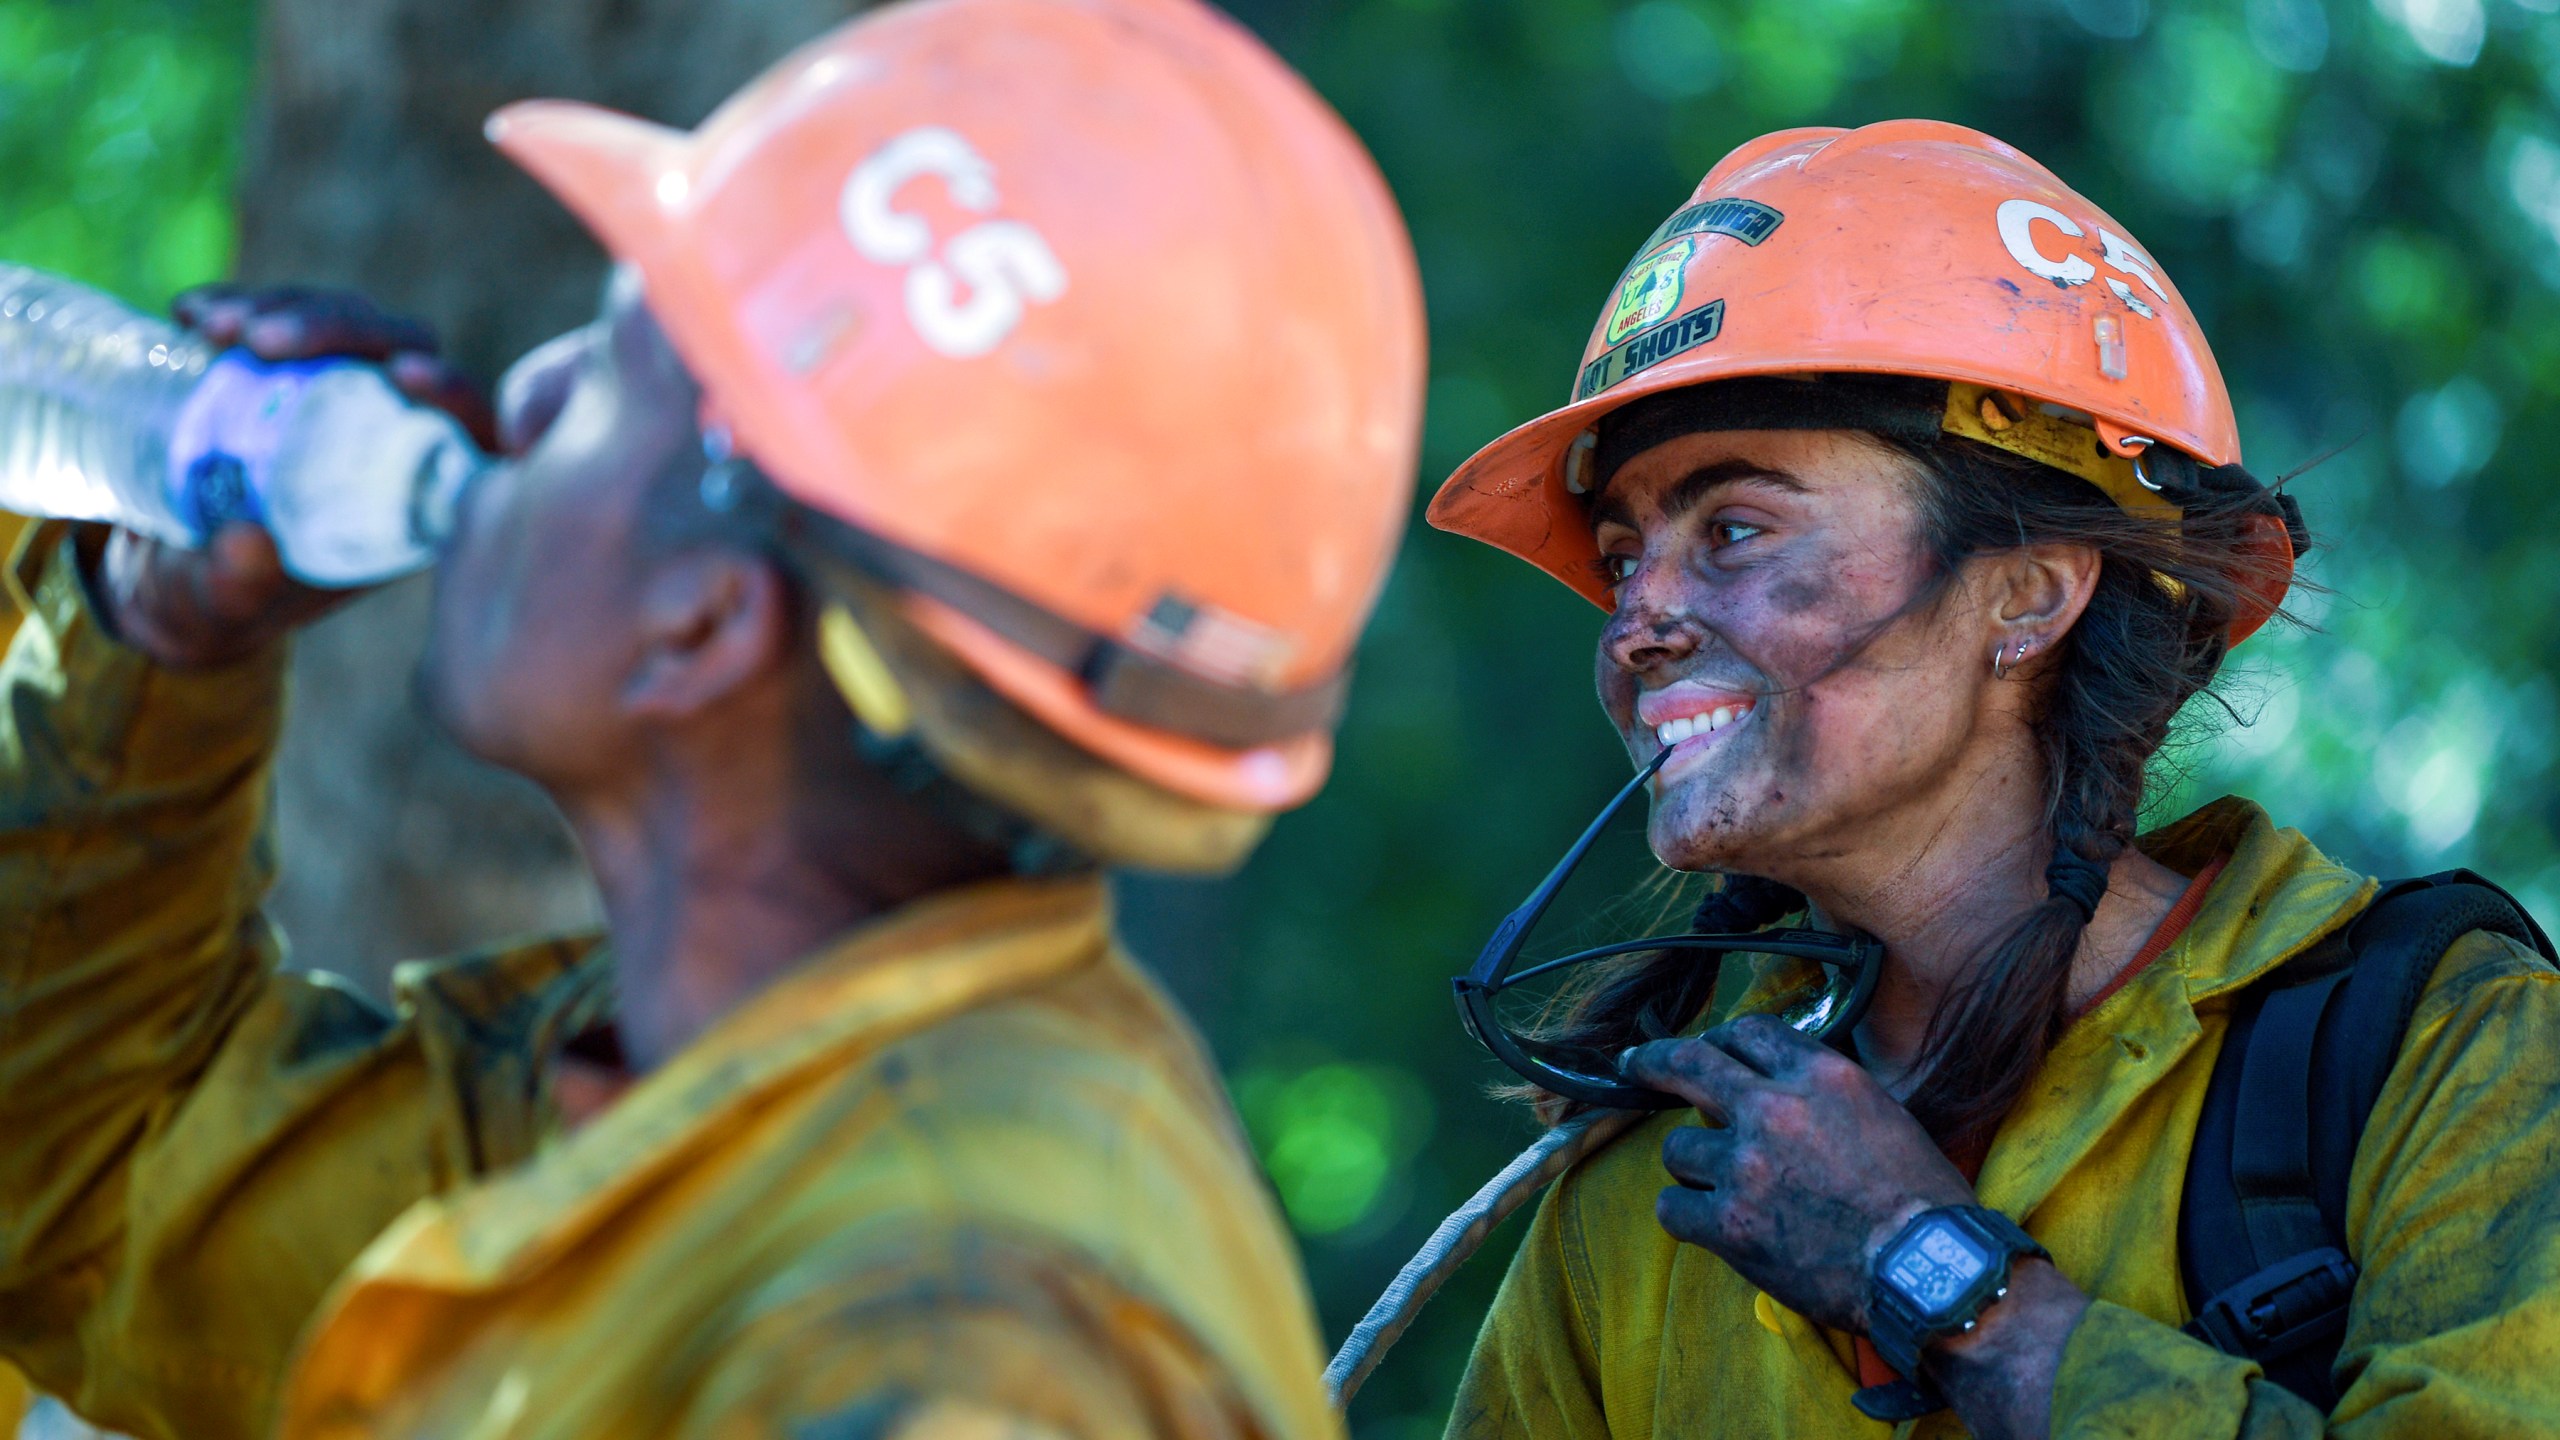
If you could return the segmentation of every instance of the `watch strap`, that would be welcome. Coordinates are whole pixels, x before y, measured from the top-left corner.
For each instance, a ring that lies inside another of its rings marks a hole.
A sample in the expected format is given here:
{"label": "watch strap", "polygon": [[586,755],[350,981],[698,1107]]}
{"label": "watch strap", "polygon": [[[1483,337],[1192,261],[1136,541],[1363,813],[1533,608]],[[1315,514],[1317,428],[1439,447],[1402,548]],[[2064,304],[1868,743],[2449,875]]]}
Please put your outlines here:
{"label": "watch strap", "polygon": [[1852,1405],[1870,1419],[1892,1424],[1918,1419],[1946,1408],[1946,1402],[1932,1385],[1906,1378],[1862,1388],[1852,1394]]}
{"label": "watch strap", "polygon": [[2049,1252],[2027,1232],[2006,1214],[1994,1208],[1978,1205],[1945,1207],[1964,1217],[2005,1250],[2008,1262],[2012,1263],[2019,1258],[2051,1259]]}

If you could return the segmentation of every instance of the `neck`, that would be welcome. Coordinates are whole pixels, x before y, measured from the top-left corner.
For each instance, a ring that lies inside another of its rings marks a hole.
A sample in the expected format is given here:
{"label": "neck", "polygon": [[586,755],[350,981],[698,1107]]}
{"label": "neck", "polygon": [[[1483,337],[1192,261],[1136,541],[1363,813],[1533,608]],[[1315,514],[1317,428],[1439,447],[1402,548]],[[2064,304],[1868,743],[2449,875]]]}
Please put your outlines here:
{"label": "neck", "polygon": [[652,1070],[723,1015],[788,971],[827,940],[898,903],[798,854],[785,826],[740,825],[693,794],[680,792],[646,794],[632,807],[565,806],[597,881],[617,972],[623,1049],[634,1072]]}
{"label": "neck", "polygon": [[[1858,1034],[1861,1054],[1889,1084],[1908,1080],[1938,1006],[2027,912],[2050,893],[2042,875],[2052,856],[2052,840],[2044,828],[2042,791],[2029,767],[2004,764],[1986,768],[1946,791],[1948,798],[1914,815],[1863,826],[1866,842],[1827,855],[1804,873],[1787,877],[1827,921],[1861,930],[1883,942],[1887,953],[1873,1002]],[[2184,888],[2184,878],[2130,848],[2111,865],[2109,891],[2083,932],[2070,983],[2075,1002],[2097,994],[2139,951]]]}
{"label": "neck", "polygon": [[[793,773],[787,760],[756,761],[757,746],[722,746],[731,762],[702,773],[655,773],[626,796],[555,796],[583,848],[600,892],[617,973],[621,1045],[635,1074],[656,1068],[706,1029],[846,931],[927,895],[1002,873],[1001,861],[948,831],[939,819],[872,782],[833,788]],[[828,823],[812,826],[801,811],[825,811]]]}

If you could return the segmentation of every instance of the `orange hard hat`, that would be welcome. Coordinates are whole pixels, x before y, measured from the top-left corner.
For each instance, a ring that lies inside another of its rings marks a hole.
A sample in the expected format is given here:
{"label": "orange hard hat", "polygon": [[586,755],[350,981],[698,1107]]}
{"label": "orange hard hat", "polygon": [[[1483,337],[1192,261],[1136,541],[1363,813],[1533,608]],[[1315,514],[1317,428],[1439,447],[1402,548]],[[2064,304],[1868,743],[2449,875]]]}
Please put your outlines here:
{"label": "orange hard hat", "polygon": [[1275,810],[1304,800],[1323,782],[1349,654],[1384,581],[1409,507],[1425,364],[1419,278],[1399,212],[1369,157],[1338,116],[1258,41],[1196,0],[923,0],[877,10],[796,51],[686,134],[578,103],[527,101],[493,115],[489,135],[641,273],[651,310],[706,393],[705,414],[790,496],[861,537],[865,567],[900,591],[910,618],[1007,698],[1090,753],[1174,792],[1239,810]]}
{"label": "orange hard hat", "polygon": [[[1500,437],[1461,465],[1428,507],[1432,524],[1519,555],[1607,609],[1613,603],[1600,574],[1583,492],[1598,420],[1635,399],[1672,389],[1750,376],[1889,375],[1949,381],[1942,428],[2080,474],[2136,512],[2179,513],[2150,479],[2167,449],[2208,468],[2239,465],[2240,449],[2229,395],[2201,330],[2182,296],[2122,226],[2022,152],[1978,131],[1936,121],[1898,120],[1851,130],[1811,127],[1768,134],[1732,150],[1643,245],[1612,291],[1588,342],[1567,404]],[[2251,600],[2230,627],[2233,644],[2260,626],[2281,603],[2294,549],[2281,517],[2269,514],[2250,542],[2271,563],[2246,578]]]}

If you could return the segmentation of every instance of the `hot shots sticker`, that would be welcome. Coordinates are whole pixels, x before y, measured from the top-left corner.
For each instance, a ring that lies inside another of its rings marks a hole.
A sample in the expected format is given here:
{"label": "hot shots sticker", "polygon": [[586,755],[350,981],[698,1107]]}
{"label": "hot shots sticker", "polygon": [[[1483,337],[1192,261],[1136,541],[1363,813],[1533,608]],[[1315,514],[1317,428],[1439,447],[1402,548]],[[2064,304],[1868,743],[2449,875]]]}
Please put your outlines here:
{"label": "hot shots sticker", "polygon": [[1726,305],[1721,297],[1696,308],[1672,322],[1639,333],[1633,338],[1602,352],[1584,366],[1577,378],[1573,400],[1587,399],[1626,380],[1648,367],[1718,338]]}

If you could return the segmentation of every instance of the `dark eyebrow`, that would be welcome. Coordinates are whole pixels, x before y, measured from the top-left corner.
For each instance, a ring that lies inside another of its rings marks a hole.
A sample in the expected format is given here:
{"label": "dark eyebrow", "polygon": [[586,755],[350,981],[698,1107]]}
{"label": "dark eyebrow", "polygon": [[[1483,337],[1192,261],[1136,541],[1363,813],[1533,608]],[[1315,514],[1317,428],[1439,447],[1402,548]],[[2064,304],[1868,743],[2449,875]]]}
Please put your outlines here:
{"label": "dark eyebrow", "polygon": [[[1746,481],[1756,481],[1801,495],[1807,488],[1792,475],[1747,458],[1735,457],[1697,468],[1671,487],[1661,505],[1665,518],[1676,519],[1697,507],[1719,488]],[[1609,498],[1604,492],[1591,509],[1594,528],[1611,520],[1632,529],[1637,527],[1624,501]]]}

